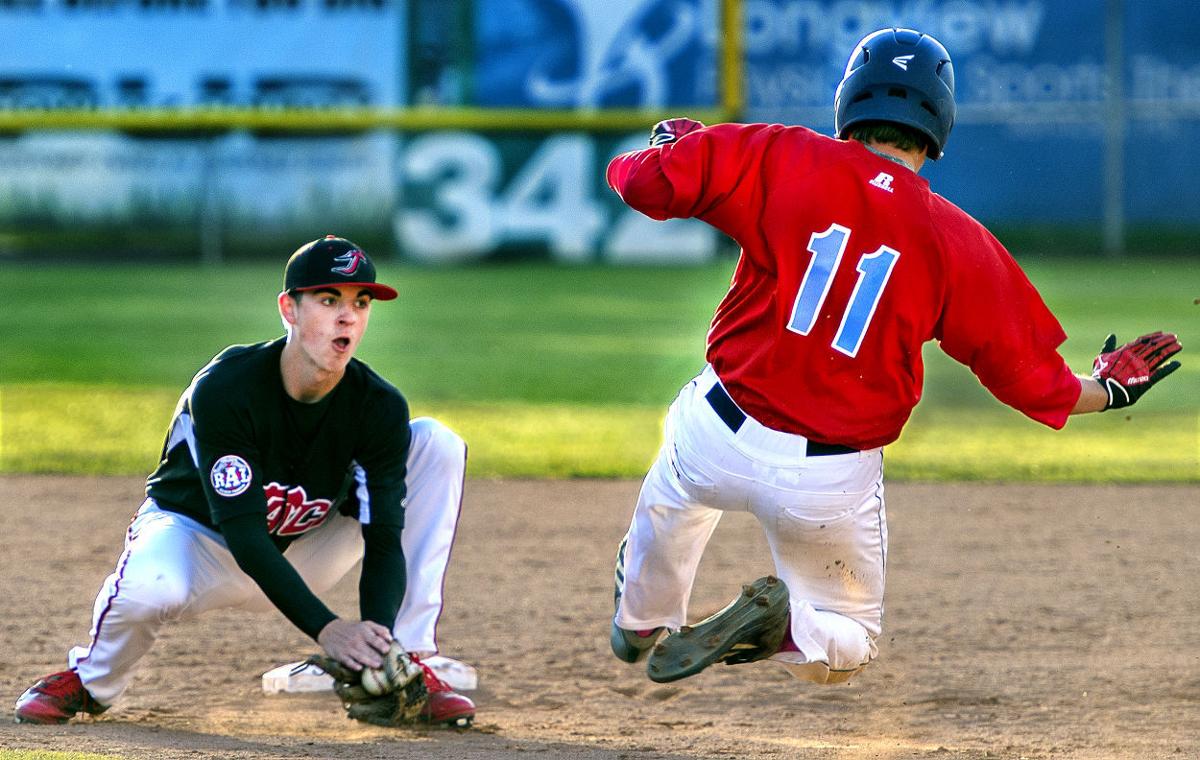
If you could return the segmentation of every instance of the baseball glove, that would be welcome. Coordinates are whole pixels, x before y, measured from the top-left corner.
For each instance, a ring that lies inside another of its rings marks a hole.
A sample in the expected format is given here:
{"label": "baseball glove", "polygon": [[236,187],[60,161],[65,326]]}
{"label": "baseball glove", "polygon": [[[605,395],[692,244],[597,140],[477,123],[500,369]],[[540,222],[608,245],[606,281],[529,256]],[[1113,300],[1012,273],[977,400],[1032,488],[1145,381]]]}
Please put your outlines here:
{"label": "baseball glove", "polygon": [[1181,362],[1168,360],[1182,349],[1176,334],[1155,332],[1140,337],[1117,348],[1115,334],[1109,334],[1093,365],[1093,377],[1102,384],[1109,396],[1104,410],[1124,408],[1133,404],[1154,385],[1179,368]]}
{"label": "baseball glove", "polygon": [[349,718],[380,726],[391,727],[417,724],[429,698],[421,666],[394,642],[382,667],[354,671],[329,656],[322,654],[310,656],[307,661],[322,669],[334,678],[334,691],[341,700]]}
{"label": "baseball glove", "polygon": [[648,144],[652,147],[660,147],[675,142],[685,135],[705,127],[704,123],[685,117],[676,117],[658,122],[652,129]]}

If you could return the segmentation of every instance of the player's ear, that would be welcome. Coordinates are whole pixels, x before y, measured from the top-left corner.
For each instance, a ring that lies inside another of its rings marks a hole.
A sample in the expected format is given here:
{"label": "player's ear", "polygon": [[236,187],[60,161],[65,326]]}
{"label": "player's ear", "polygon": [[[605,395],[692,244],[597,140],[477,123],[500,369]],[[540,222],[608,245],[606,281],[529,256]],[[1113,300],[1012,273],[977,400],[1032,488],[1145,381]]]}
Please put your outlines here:
{"label": "player's ear", "polygon": [[297,322],[297,316],[298,298],[287,291],[283,291],[279,293],[277,301],[279,312],[286,330]]}

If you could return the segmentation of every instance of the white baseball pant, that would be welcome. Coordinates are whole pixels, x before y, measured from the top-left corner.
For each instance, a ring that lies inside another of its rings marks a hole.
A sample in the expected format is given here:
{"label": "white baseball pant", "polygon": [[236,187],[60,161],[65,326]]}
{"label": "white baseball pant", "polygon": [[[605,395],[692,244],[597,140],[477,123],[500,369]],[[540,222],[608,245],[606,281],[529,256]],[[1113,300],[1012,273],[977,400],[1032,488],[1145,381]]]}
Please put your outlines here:
{"label": "white baseball pant", "polygon": [[806,456],[806,438],[771,430],[747,416],[736,433],[716,412],[705,396],[719,380],[711,365],[681,391],[667,413],[662,450],[645,478],[624,545],[624,582],[614,622],[628,631],[663,627],[674,630],[687,623],[687,605],[701,556],[724,511],[745,511],[754,514],[765,532],[778,576],[788,585],[791,608],[791,636],[799,651],[780,652],[772,656],[800,679],[823,683],[844,682],[877,655],[875,640],[881,632],[887,536],[882,479],[882,449],[824,456]]}
{"label": "white baseball pant", "polygon": [[[191,619],[215,608],[233,608],[261,611],[275,609],[254,581],[239,568],[220,534],[183,515],[161,509],[151,500],[145,501],[132,522],[116,570],[106,580],[95,602],[90,645],[73,648],[68,654],[69,667],[75,669],[92,697],[102,704],[112,704],[128,688],[138,662],[151,648],[163,623]],[[406,560],[407,586],[392,632],[406,650],[428,655],[437,652],[436,631],[442,608],[444,579],[461,508],[467,449],[461,437],[431,417],[411,420],[412,438],[407,464],[408,491],[402,545]],[[326,523],[292,543],[283,554],[314,593],[321,594],[333,587],[363,556],[361,524],[354,518],[335,513]]]}

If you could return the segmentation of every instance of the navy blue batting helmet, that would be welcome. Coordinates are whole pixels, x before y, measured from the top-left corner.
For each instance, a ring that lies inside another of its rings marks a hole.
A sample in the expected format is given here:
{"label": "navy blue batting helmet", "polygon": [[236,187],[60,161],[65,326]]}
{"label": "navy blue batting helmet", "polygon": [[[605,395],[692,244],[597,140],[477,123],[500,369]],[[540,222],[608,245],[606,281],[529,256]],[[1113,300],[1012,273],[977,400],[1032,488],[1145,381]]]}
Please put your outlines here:
{"label": "navy blue batting helmet", "polygon": [[835,125],[838,137],[844,139],[855,125],[867,122],[893,122],[913,128],[928,138],[932,144],[928,154],[932,160],[940,158],[955,120],[954,77],[952,62],[946,48],[931,36],[909,29],[890,28],[874,32],[859,42],[849,60],[835,98]]}

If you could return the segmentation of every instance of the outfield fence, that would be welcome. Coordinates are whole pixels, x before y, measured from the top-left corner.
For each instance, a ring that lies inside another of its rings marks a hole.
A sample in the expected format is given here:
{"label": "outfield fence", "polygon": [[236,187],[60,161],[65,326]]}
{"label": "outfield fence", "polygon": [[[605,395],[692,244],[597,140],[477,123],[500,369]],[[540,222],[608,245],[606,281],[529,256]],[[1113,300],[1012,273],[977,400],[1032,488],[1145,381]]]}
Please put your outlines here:
{"label": "outfield fence", "polygon": [[603,184],[602,169],[612,154],[643,144],[647,128],[661,117],[686,114],[707,122],[735,119],[797,123],[832,132],[832,97],[848,51],[865,32],[886,25],[914,26],[939,36],[955,57],[961,111],[945,159],[924,170],[936,188],[993,227],[1041,231],[1045,247],[1123,253],[1127,247],[1191,251],[1200,240],[1200,193],[1194,192],[1200,154],[1182,149],[1200,137],[1200,54],[1194,44],[1195,12],[1192,0],[1092,0],[1061,4],[1043,0],[538,0],[15,0],[0,4],[0,24],[10,42],[0,52],[0,259],[121,257],[222,259],[265,253],[333,230],[415,261],[458,262],[531,255],[571,262],[699,262],[713,257],[728,243],[698,223],[652,224],[623,209]]}

